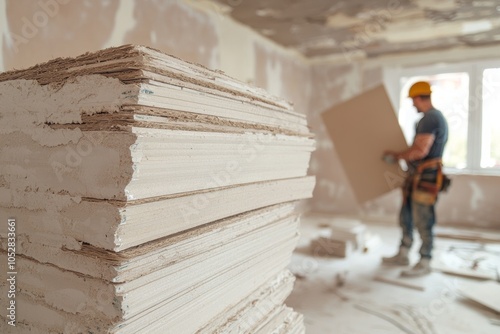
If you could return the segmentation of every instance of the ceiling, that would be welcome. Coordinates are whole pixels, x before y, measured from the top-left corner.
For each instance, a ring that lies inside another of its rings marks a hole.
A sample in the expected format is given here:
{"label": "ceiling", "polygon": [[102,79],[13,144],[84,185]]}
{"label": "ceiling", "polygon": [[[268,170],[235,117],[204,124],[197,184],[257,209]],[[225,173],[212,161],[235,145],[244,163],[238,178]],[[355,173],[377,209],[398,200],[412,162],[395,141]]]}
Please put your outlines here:
{"label": "ceiling", "polygon": [[222,6],[226,12],[236,20],[250,27],[265,36],[286,47],[293,48],[310,58],[321,56],[361,54],[371,57],[388,54],[448,48],[459,46],[475,46],[496,43],[500,43],[500,0],[212,0]]}

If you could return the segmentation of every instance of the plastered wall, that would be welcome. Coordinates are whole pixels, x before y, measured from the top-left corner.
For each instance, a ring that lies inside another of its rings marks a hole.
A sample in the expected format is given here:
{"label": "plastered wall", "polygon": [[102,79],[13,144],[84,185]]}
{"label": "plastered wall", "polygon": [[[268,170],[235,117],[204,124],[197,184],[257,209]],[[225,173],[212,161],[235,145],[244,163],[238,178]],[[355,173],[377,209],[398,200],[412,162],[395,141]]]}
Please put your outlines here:
{"label": "plastered wall", "polygon": [[331,142],[321,120],[320,114],[327,109],[381,83],[383,79],[381,66],[368,64],[364,61],[347,62],[343,59],[335,62],[315,63],[311,65],[312,91],[309,112],[309,121],[313,131],[317,137],[317,150],[313,154],[311,166],[312,173],[317,174],[317,184],[311,204],[311,210],[318,212],[333,212],[348,215],[389,216],[394,215],[400,205],[400,201],[395,192],[371,202],[361,205],[357,203],[342,166],[335,150],[335,144]]}
{"label": "plastered wall", "polygon": [[[73,56],[107,47],[131,43],[147,45],[189,61],[198,63],[213,69],[219,69],[240,80],[263,88],[294,103],[296,111],[307,113],[312,130],[317,134],[317,149],[311,162],[311,173],[317,175],[317,184],[313,199],[307,204],[311,210],[346,215],[363,215],[373,217],[396,217],[401,202],[397,190],[369,203],[357,204],[335,151],[335,146],[328,138],[319,116],[322,111],[382,82],[389,86],[397,84],[397,78],[384,78],[384,68],[397,66],[401,67],[484,57],[495,58],[500,52],[500,47],[492,47],[458,51],[430,52],[425,54],[392,56],[374,60],[335,58],[308,61],[296,52],[284,49],[224,15],[226,8],[201,0],[39,0],[0,0],[0,71],[26,67],[57,57]],[[500,228],[500,207],[494,204],[500,193],[500,177],[458,175],[451,191],[440,199],[438,209],[440,221]],[[227,2],[236,7],[239,1]]]}
{"label": "plastered wall", "polygon": [[[369,218],[392,218],[396,223],[401,203],[400,191],[396,190],[376,200],[361,204],[357,204],[335,150],[335,144],[329,140],[320,118],[320,113],[332,106],[381,83],[385,84],[387,88],[397,91],[399,78],[386,77],[385,68],[400,68],[425,65],[440,62],[453,62],[466,60],[494,58],[500,51],[499,46],[439,52],[433,52],[385,57],[374,60],[334,58],[311,62],[312,93],[309,111],[309,119],[318,141],[317,151],[313,154],[312,169],[317,176],[317,184],[311,204],[311,210],[317,212],[332,212],[343,215],[358,215]],[[451,175],[453,184],[449,192],[441,196],[437,204],[438,222],[443,225],[448,224],[494,228],[500,229],[500,207],[496,204],[500,195],[500,176],[468,175]]]}

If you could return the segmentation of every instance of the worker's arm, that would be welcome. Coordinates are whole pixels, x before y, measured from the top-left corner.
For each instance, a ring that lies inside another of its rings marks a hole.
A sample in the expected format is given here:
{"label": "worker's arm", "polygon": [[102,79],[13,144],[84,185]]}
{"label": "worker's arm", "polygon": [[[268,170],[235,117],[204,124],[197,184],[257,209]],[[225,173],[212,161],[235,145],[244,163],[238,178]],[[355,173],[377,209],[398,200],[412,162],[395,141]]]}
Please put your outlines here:
{"label": "worker's arm", "polygon": [[435,137],[433,134],[424,133],[422,134],[417,134],[411,147],[408,149],[402,152],[387,151],[383,154],[388,155],[392,155],[396,159],[402,159],[408,161],[413,161],[422,159],[426,157],[429,152],[432,145],[434,143]]}

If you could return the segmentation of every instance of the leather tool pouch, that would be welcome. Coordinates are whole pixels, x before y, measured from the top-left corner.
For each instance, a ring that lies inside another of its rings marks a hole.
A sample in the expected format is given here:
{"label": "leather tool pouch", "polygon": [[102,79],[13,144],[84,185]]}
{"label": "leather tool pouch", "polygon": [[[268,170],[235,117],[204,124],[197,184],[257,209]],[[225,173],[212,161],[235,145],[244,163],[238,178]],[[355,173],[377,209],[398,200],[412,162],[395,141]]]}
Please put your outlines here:
{"label": "leather tool pouch", "polygon": [[440,189],[440,191],[445,192],[447,192],[449,188],[451,185],[452,181],[446,174],[442,174],[442,183]]}
{"label": "leather tool pouch", "polygon": [[432,205],[436,203],[441,184],[440,183],[440,179],[441,177],[439,168],[433,168],[424,170],[415,175],[412,192],[412,200],[415,202],[426,205]]}

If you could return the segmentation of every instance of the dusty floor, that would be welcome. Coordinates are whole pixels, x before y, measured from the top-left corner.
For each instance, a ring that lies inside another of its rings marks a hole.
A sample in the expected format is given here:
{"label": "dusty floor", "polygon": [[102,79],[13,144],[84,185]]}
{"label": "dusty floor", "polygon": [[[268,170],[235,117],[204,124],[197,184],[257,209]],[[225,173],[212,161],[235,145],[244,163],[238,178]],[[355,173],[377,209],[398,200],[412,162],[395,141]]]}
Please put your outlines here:
{"label": "dusty floor", "polygon": [[[404,280],[426,287],[422,291],[380,282],[373,279],[376,275],[398,279],[400,268],[389,268],[381,264],[381,256],[392,255],[399,243],[399,230],[394,223],[365,223],[372,238],[366,253],[356,252],[346,259],[336,258],[315,257],[309,249],[310,240],[325,232],[329,217],[304,217],[301,226],[301,239],[292,259],[291,270],[299,276],[295,284],[295,288],[288,300],[287,304],[305,315],[307,334],[346,333],[407,333],[422,334],[453,333],[496,334],[500,333],[500,326],[491,324],[489,319],[499,319],[500,315],[489,309],[460,295],[457,289],[461,283],[472,279],[448,275],[435,271],[425,277]],[[435,246],[438,251],[458,241],[447,239],[436,239]],[[418,259],[417,251],[419,244],[412,248],[411,260],[414,264]]]}

